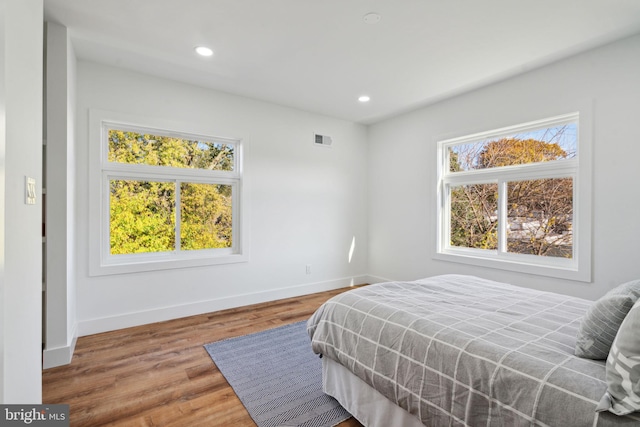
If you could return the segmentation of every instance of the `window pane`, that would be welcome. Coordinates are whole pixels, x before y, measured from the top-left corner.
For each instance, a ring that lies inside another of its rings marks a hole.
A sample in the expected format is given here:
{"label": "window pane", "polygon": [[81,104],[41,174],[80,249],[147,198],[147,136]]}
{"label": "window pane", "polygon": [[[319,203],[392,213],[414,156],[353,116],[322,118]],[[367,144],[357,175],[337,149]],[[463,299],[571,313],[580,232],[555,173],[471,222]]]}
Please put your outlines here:
{"label": "window pane", "polygon": [[543,256],[572,258],[573,181],[570,177],[560,179],[546,179],[512,182],[507,183],[508,194],[507,245],[508,252]]}
{"label": "window pane", "polygon": [[110,180],[110,254],[129,254],[151,252],[163,252],[175,250],[175,184],[171,182],[164,182],[129,180]]}
{"label": "window pane", "polygon": [[455,145],[448,148],[449,158],[449,171],[453,172],[474,170],[514,165],[543,162],[575,157],[577,144],[577,122],[564,125],[524,132],[498,138],[490,138],[474,142]]}
{"label": "window pane", "polygon": [[232,244],[232,185],[181,183],[181,250],[191,250],[217,248],[230,248]]}
{"label": "window pane", "polygon": [[158,166],[226,171],[233,171],[234,163],[234,145],[204,140],[191,140],[172,137],[137,133],[128,131],[108,129],[109,148],[108,161],[113,162],[131,164],[142,164]]}
{"label": "window pane", "polygon": [[498,205],[498,188],[496,183],[491,184],[480,184],[451,187],[451,219],[450,242],[451,246],[496,250],[497,246],[498,219],[497,215]]}

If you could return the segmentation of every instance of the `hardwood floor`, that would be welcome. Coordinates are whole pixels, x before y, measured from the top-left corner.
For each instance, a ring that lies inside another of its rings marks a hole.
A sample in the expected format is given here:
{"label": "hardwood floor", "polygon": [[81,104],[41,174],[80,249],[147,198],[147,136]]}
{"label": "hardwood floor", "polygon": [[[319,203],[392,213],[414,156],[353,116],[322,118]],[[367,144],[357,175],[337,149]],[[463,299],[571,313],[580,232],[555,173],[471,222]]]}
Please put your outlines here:
{"label": "hardwood floor", "polygon": [[[204,344],[226,338],[243,335],[307,319],[328,298],[351,288],[338,290],[195,316],[83,337],[78,339],[73,359],[70,365],[44,370],[43,375],[43,402],[50,404],[62,403],[70,405],[71,427],[82,426],[256,426],[231,388],[203,348]],[[362,427],[358,421],[352,418],[338,425],[340,427]]]}

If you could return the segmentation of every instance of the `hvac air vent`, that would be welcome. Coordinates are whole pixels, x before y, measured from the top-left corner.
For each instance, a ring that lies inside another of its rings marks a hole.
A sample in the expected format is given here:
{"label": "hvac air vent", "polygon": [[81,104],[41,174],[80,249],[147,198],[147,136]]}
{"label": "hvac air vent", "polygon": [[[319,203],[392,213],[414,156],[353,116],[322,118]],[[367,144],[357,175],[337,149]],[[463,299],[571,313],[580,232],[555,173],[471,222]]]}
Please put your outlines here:
{"label": "hvac air vent", "polygon": [[330,147],[332,143],[332,139],[331,137],[314,133],[314,144],[320,146]]}

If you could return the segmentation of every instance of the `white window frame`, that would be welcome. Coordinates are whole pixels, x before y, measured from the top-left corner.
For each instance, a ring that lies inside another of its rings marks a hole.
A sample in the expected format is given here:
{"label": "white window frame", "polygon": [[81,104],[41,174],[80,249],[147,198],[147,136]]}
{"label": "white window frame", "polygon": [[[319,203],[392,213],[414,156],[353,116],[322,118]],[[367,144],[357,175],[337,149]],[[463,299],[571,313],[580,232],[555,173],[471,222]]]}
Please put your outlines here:
{"label": "white window frame", "polygon": [[[172,123],[169,131],[166,121],[98,110],[90,110],[90,135],[90,225],[89,254],[90,262],[89,275],[94,276],[234,263],[248,261],[248,240],[244,223],[243,170],[243,141],[239,138],[216,137],[207,132],[193,132],[188,125]],[[176,250],[163,252],[112,255],[110,249],[110,181],[120,179],[154,181],[181,183],[223,184],[232,186],[232,227],[233,239],[231,248],[219,248],[195,250],[180,250],[180,225],[179,192],[176,193]],[[140,164],[127,164],[108,161],[108,129],[113,129],[173,137],[191,140],[205,140],[234,146],[234,165],[232,171],[215,171]]]}
{"label": "white window frame", "polygon": [[[584,115],[576,112],[479,133],[437,141],[437,198],[436,211],[437,222],[435,259],[572,280],[590,282],[591,275],[591,133]],[[544,179],[547,178],[573,178],[573,201],[574,209],[572,229],[573,241],[573,255],[572,259],[512,253],[507,252],[506,232],[507,226],[506,209],[507,183],[515,181]],[[510,136],[515,134],[570,123],[577,123],[577,157],[546,162],[466,171],[449,172],[449,147],[460,144],[469,143],[486,139]],[[474,248],[457,247],[450,245],[450,189],[457,186],[482,183],[496,183],[498,187],[498,250],[486,250]]]}

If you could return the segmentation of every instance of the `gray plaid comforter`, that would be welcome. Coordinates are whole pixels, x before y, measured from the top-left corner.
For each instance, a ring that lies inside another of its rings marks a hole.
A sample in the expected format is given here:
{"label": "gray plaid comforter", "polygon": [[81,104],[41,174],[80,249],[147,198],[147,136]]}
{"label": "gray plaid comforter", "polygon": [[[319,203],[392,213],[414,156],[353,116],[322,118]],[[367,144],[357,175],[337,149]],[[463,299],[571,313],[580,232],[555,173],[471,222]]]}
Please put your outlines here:
{"label": "gray plaid comforter", "polygon": [[320,307],[308,321],[308,329],[314,351],[341,364],[393,402],[416,416],[427,426],[547,426],[570,427],[640,426],[640,415],[619,417],[607,412],[596,413],[595,408],[606,390],[605,362],[578,358],[574,354],[575,337],[580,320],[591,301],[513,286],[468,276],[446,275],[410,282],[391,282],[363,287],[336,296]]}

